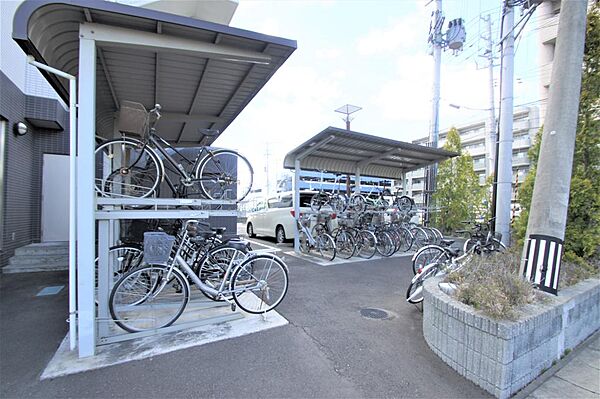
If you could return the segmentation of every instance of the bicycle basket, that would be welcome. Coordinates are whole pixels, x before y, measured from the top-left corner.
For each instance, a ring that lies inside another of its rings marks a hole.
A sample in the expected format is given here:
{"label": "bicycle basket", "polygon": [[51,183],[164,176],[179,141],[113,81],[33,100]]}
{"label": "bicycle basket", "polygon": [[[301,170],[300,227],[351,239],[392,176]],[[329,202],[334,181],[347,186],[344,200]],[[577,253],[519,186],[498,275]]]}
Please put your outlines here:
{"label": "bicycle basket", "polygon": [[130,101],[122,101],[121,104],[118,115],[117,128],[120,132],[144,136],[148,127],[148,112],[142,104]]}
{"label": "bicycle basket", "polygon": [[173,245],[175,241],[175,237],[162,232],[144,232],[144,262],[151,264],[167,264],[170,256]]}
{"label": "bicycle basket", "polygon": [[493,238],[497,240],[498,241],[502,241],[502,233],[496,232],[493,233]]}

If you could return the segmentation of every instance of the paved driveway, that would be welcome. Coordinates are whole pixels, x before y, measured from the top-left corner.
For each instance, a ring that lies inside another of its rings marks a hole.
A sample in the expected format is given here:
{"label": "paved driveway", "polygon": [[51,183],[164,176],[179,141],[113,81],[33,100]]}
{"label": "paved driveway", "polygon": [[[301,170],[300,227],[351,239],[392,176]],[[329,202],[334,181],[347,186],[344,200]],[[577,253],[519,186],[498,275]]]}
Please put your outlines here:
{"label": "paved driveway", "polygon": [[[290,288],[287,297],[277,310],[291,322],[287,326],[155,357],[52,380],[39,381],[39,376],[66,333],[67,299],[65,290],[55,296],[33,297],[42,288],[49,285],[66,284],[66,273],[48,273],[0,276],[0,314],[2,321],[0,328],[0,397],[248,397],[380,397],[449,398],[490,397],[487,393],[458,375],[431,352],[422,338],[420,310],[404,301],[405,291],[411,276],[409,258],[382,259],[327,267],[318,266],[286,255],[286,261],[290,267]],[[360,309],[375,308],[387,311],[391,317],[383,320],[371,319],[361,316]]]}

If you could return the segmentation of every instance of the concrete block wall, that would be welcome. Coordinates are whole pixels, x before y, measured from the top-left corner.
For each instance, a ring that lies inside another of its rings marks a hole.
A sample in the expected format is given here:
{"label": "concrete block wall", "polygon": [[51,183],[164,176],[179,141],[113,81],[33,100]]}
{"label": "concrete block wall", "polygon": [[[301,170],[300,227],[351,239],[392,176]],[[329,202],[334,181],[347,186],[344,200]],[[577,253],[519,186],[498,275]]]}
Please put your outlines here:
{"label": "concrete block wall", "polygon": [[424,307],[423,330],[424,337],[430,348],[446,363],[459,373],[500,399],[507,398],[528,384],[563,355],[566,349],[571,349],[600,328],[600,279],[587,280],[575,286],[561,290],[558,297],[549,298],[548,302],[538,305],[528,305],[523,309],[520,320],[514,322],[493,320],[476,311],[472,308],[455,300],[438,289],[441,277],[427,280],[424,287]]}

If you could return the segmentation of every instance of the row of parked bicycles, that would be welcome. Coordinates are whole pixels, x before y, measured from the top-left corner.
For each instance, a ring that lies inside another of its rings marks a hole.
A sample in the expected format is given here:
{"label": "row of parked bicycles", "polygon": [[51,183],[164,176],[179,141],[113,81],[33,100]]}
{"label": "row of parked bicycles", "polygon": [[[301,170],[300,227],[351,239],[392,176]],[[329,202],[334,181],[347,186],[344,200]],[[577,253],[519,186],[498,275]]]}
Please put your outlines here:
{"label": "row of parked bicycles", "polygon": [[127,332],[137,332],[170,326],[180,317],[190,300],[190,287],[195,286],[210,300],[229,303],[233,312],[238,307],[247,313],[262,314],[270,311],[279,305],[286,295],[288,287],[288,268],[284,261],[273,253],[262,251],[253,251],[249,243],[239,238],[223,239],[224,228],[211,229],[209,225],[196,220],[177,221],[171,229],[172,236],[165,231],[145,232],[143,244],[125,244],[112,247],[108,252],[112,287],[109,298],[109,311],[116,324]]}
{"label": "row of parked bicycles", "polygon": [[[437,228],[421,226],[410,221],[415,211],[414,201],[409,196],[397,196],[391,201],[372,203],[371,197],[360,194],[345,198],[337,193],[320,193],[314,195],[311,201],[311,212],[302,213],[297,221],[300,241],[300,250],[305,253],[313,251],[326,260],[332,260],[336,257],[348,259],[354,256],[368,259],[377,254],[386,258],[398,252],[406,252],[412,249],[417,249],[428,244],[441,244],[444,235]],[[378,195],[378,201],[384,200],[382,196]],[[332,206],[331,201],[337,204]]]}
{"label": "row of parked bicycles", "polygon": [[459,270],[476,255],[484,256],[505,251],[506,247],[501,241],[501,234],[493,231],[491,227],[494,218],[483,223],[473,222],[462,222],[471,228],[457,231],[456,234],[468,234],[469,238],[464,243],[462,248],[453,247],[454,240],[443,239],[440,244],[430,244],[419,249],[412,257],[412,268],[414,276],[407,290],[406,297],[409,303],[417,304],[423,301],[423,284],[429,278],[442,274],[447,274]]}

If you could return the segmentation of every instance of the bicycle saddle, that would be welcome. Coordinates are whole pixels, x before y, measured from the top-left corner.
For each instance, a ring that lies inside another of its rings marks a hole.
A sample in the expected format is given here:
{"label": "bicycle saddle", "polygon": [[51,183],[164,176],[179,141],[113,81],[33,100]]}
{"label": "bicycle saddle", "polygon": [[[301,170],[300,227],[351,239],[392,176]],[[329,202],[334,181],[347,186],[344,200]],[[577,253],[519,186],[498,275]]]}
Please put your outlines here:
{"label": "bicycle saddle", "polygon": [[226,231],[226,227],[215,227],[217,228],[212,228],[212,231],[216,233],[218,235],[224,235],[222,234]]}
{"label": "bicycle saddle", "polygon": [[455,241],[456,240],[445,239],[441,239],[441,244],[445,246],[449,246],[453,244]]}
{"label": "bicycle saddle", "polygon": [[237,238],[234,237],[223,244],[223,246],[229,247],[244,252],[248,250],[250,245],[247,241]]}

